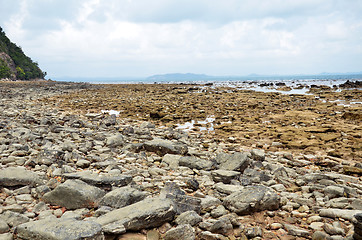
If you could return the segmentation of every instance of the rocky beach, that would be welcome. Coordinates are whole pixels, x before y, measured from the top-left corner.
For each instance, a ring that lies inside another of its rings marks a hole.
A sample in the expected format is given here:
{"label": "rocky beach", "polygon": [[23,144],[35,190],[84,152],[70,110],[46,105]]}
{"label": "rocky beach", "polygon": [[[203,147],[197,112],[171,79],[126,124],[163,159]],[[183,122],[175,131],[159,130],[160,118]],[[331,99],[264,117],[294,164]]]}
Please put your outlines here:
{"label": "rocky beach", "polygon": [[288,94],[291,88],[280,83],[266,86],[279,92],[263,92],[213,84],[96,84],[43,81],[27,82],[0,82],[0,240],[63,239],[184,240],[201,239],[207,240],[282,239],[362,239],[362,92],[360,82],[349,81],[339,86],[301,85],[295,88],[306,89],[307,94]]}

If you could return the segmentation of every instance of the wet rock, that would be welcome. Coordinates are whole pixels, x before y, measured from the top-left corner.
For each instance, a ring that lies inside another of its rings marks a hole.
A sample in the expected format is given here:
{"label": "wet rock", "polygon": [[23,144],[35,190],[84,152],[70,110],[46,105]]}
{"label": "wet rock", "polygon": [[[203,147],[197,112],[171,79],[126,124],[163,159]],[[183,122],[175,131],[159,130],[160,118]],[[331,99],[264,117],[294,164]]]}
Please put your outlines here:
{"label": "wet rock", "polygon": [[172,221],[176,213],[175,208],[172,201],[168,199],[152,198],[151,199],[147,199],[119,209],[114,210],[101,216],[96,219],[96,222],[102,225],[103,229],[108,228],[107,232],[111,232],[113,230],[112,226],[118,227],[122,225],[124,226],[126,230],[131,230],[135,231],[148,228],[161,226],[165,222]]}
{"label": "wet rock", "polygon": [[215,160],[219,165],[219,169],[235,171],[243,172],[248,166],[250,162],[249,155],[246,153],[241,153],[237,152],[237,153],[230,154],[222,153],[217,155]]}
{"label": "wet rock", "polygon": [[26,185],[34,186],[40,184],[42,182],[38,174],[37,174],[22,167],[7,167],[9,168],[1,169],[0,172],[0,186],[28,186]]}
{"label": "wet rock", "polygon": [[140,191],[134,188],[127,186],[119,188],[113,190],[109,192],[104,196],[100,202],[100,205],[111,206],[109,207],[116,208],[121,208],[131,204],[135,203],[144,199],[148,194],[148,193]]}
{"label": "wet rock", "polygon": [[168,230],[164,236],[164,240],[194,240],[195,238],[195,231],[190,224],[184,224],[180,225],[175,228]]}
{"label": "wet rock", "polygon": [[153,139],[155,140],[148,141],[143,144],[143,148],[147,151],[154,152],[162,156],[167,155],[165,154],[170,154],[185,155],[188,151],[188,149],[186,145],[179,143],[175,143],[171,141],[167,140],[157,139]]}
{"label": "wet rock", "polygon": [[238,214],[243,215],[250,214],[256,211],[269,210],[275,210],[279,208],[280,200],[279,196],[277,195],[275,191],[270,188],[266,187],[262,185],[257,185],[255,186],[246,186],[243,190],[234,193],[225,198],[223,204],[224,202],[225,207],[234,212]]}
{"label": "wet rock", "polygon": [[97,206],[101,198],[104,196],[105,192],[98,188],[87,184],[80,180],[77,179],[73,180],[68,180],[58,186],[52,191],[47,193],[43,196],[43,200],[54,205],[59,205],[68,209],[74,209],[86,207],[92,208]]}
{"label": "wet rock", "polygon": [[20,225],[16,228],[16,232],[18,237],[25,240],[40,240],[44,239],[61,240],[65,239],[74,240],[88,239],[91,240],[100,240],[104,239],[102,231],[101,225],[91,221],[79,221],[74,219],[68,218],[70,219],[46,219],[27,223]]}

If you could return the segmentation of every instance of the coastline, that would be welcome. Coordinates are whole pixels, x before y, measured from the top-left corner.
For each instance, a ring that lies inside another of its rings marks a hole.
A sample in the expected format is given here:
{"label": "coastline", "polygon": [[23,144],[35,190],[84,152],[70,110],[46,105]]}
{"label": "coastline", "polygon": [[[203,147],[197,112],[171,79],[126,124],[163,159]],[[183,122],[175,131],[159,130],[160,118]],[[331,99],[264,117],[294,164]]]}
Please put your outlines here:
{"label": "coastline", "polygon": [[[107,85],[80,83],[41,82],[0,82],[0,220],[3,236],[30,239],[32,235],[45,236],[52,234],[62,240],[75,235],[95,239],[114,239],[125,237],[145,239],[149,236],[173,240],[177,236],[194,236],[198,239],[309,239],[323,235],[351,239],[358,222],[352,215],[362,212],[361,152],[360,148],[362,105],[354,102],[362,102],[362,89],[342,89],[338,91],[324,87],[309,87],[311,95],[259,92],[227,86],[175,84],[135,84]],[[177,128],[193,120],[193,128],[186,131]],[[343,106],[337,100],[344,100]]]}

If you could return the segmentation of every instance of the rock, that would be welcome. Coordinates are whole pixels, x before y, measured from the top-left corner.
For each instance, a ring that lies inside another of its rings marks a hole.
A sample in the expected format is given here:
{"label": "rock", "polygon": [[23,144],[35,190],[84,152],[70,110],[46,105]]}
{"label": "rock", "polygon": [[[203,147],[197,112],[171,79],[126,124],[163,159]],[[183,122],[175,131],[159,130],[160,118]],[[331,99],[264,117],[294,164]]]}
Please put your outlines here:
{"label": "rock", "polygon": [[222,204],[222,202],[217,198],[210,196],[207,195],[206,197],[201,199],[201,208],[203,211],[207,211],[211,210],[211,208],[215,207]]}
{"label": "rock", "polygon": [[[168,199],[152,198],[150,199],[146,199],[119,209],[114,210],[101,216],[96,219],[96,222],[102,225],[103,229],[110,226],[111,223],[114,226],[119,226],[123,225],[126,230],[138,231],[137,230],[161,226],[164,222],[172,221],[176,213],[176,211],[173,202]],[[109,232],[110,230],[106,231]]]}
{"label": "rock", "polygon": [[330,238],[330,236],[326,233],[322,231],[315,231],[312,236],[312,240],[329,240]]}
{"label": "rock", "polygon": [[104,196],[100,202],[100,205],[111,206],[109,207],[116,208],[121,208],[131,204],[135,203],[144,199],[148,194],[147,192],[143,192],[131,187],[127,186],[119,188],[113,190],[109,192]]}
{"label": "rock", "polygon": [[230,239],[226,237],[220,234],[218,234],[212,233],[208,231],[204,231],[202,232],[198,235],[198,239],[203,240],[227,240]]}
{"label": "rock", "polygon": [[7,223],[8,222],[6,222],[1,218],[1,214],[0,217],[0,234],[8,232],[10,229]]}
{"label": "rock", "polygon": [[352,222],[354,226],[354,231],[353,238],[357,240],[362,239],[362,211],[361,213],[357,213],[352,220]]}
{"label": "rock", "polygon": [[212,217],[217,218],[218,218],[227,214],[228,212],[223,205],[220,205],[218,206],[214,209],[212,210],[210,214],[211,214]]}
{"label": "rock", "polygon": [[80,180],[74,179],[76,180],[67,180],[62,184],[58,186],[52,191],[47,193],[43,196],[43,200],[54,205],[58,205],[64,207],[68,209],[75,209],[87,207],[92,208],[98,206],[100,199],[104,196],[105,192],[99,188],[89,185],[84,182]]}
{"label": "rock", "polygon": [[202,217],[198,215],[195,211],[188,211],[181,214],[175,219],[175,223],[178,225],[186,224],[190,224],[191,226],[195,226],[197,224],[202,221]]}
{"label": "rock", "polygon": [[13,234],[9,233],[3,233],[5,234],[0,234],[0,240],[13,240]]}
{"label": "rock", "polygon": [[329,234],[332,235],[345,235],[345,232],[343,228],[336,226],[333,225],[328,223],[325,223],[323,227],[324,231]]}
{"label": "rock", "polygon": [[37,174],[22,167],[7,167],[9,168],[1,169],[0,172],[0,186],[28,186],[26,185],[35,186],[41,184],[42,182],[38,174]]}
{"label": "rock", "polygon": [[248,238],[249,239],[255,238],[258,237],[263,237],[263,231],[261,227],[257,226],[258,227],[252,227],[245,229],[245,234]]}
{"label": "rock", "polygon": [[90,166],[91,162],[87,160],[83,159],[81,159],[77,161],[76,166],[82,168],[86,168]]}
{"label": "rock", "polygon": [[162,161],[163,162],[167,164],[171,169],[177,169],[179,165],[179,159],[183,156],[172,154],[167,154],[163,156]]}
{"label": "rock", "polygon": [[187,157],[181,157],[179,160],[179,164],[180,166],[184,166],[192,169],[205,170],[211,170],[214,164],[212,161],[199,158],[186,156]]}
{"label": "rock", "polygon": [[279,208],[280,199],[276,192],[270,188],[266,187],[262,185],[258,185],[254,186],[246,186],[243,190],[234,193],[225,198],[223,203],[225,207],[234,212],[238,214],[243,215],[250,214],[256,211],[271,210],[275,210]]}
{"label": "rock", "polygon": [[256,161],[264,161],[265,159],[265,151],[261,149],[254,149],[250,151],[251,155],[251,158]]}
{"label": "rock", "polygon": [[1,214],[0,215],[0,219],[1,219],[7,223],[10,227],[14,227],[26,222],[30,221],[30,219],[24,215],[22,214],[10,211],[6,211]]}
{"label": "rock", "polygon": [[236,192],[243,190],[245,188],[244,186],[228,184],[221,183],[217,183],[216,185],[215,183],[215,188],[218,192],[226,194],[228,194],[228,195],[233,193]]}
{"label": "rock", "polygon": [[112,136],[111,136],[107,138],[106,139],[106,145],[111,148],[120,147],[124,145],[124,139],[123,135],[119,134],[117,134]]}
{"label": "rock", "polygon": [[273,230],[277,230],[283,227],[284,226],[280,223],[274,223],[270,224],[270,229]]}
{"label": "rock", "polygon": [[324,190],[324,194],[328,196],[331,200],[331,198],[342,197],[344,196],[344,188],[336,186],[327,186]]}
{"label": "rock", "polygon": [[238,171],[242,173],[248,166],[250,163],[249,155],[247,153],[243,153],[235,152],[237,153],[230,154],[222,153],[217,155],[215,160],[219,165],[219,169],[235,171]]}
{"label": "rock", "polygon": [[185,155],[188,151],[188,149],[186,145],[172,142],[173,141],[158,139],[153,139],[155,140],[148,141],[143,144],[143,148],[147,151],[154,152],[160,155],[161,156],[163,156],[167,154],[172,154]]}
{"label": "rock", "polygon": [[194,240],[195,238],[195,231],[191,225],[187,224],[183,224],[178,226],[175,228],[173,228],[166,232],[163,239],[166,240]]}
{"label": "rock", "polygon": [[233,230],[233,226],[230,221],[227,217],[222,217],[213,223],[208,230],[212,232],[212,233],[216,233],[224,235],[227,235],[231,234]]}
{"label": "rock", "polygon": [[221,169],[217,170],[213,170],[211,173],[211,175],[214,181],[217,182],[222,182],[226,184],[230,183],[231,181],[232,180],[237,178],[240,174],[240,172],[234,171],[224,170]]}
{"label": "rock", "polygon": [[324,223],[322,222],[312,222],[309,226],[310,229],[315,230],[322,231],[324,226]]}
{"label": "rock", "polygon": [[320,216],[323,217],[338,218],[342,218],[350,221],[353,219],[354,215],[361,213],[361,210],[353,210],[337,209],[332,208],[328,209],[321,209],[319,213]]}
{"label": "rock", "polygon": [[62,176],[66,179],[79,179],[89,184],[101,187],[109,187],[113,186],[120,187],[128,185],[132,180],[132,176],[122,175],[113,175],[109,174],[105,175],[101,175],[88,171],[81,171],[83,172],[70,173],[66,173]]}
{"label": "rock", "polygon": [[284,224],[285,229],[289,232],[287,233],[293,236],[303,237],[307,237],[310,236],[310,232],[306,230],[293,225],[288,224]]}
{"label": "rock", "polygon": [[59,240],[67,239],[72,240],[79,240],[83,239],[96,240],[103,240],[104,238],[102,231],[101,225],[91,221],[79,221],[74,219],[68,218],[70,219],[48,219],[30,222],[20,225],[16,229],[17,237],[26,240],[40,240],[44,239]]}

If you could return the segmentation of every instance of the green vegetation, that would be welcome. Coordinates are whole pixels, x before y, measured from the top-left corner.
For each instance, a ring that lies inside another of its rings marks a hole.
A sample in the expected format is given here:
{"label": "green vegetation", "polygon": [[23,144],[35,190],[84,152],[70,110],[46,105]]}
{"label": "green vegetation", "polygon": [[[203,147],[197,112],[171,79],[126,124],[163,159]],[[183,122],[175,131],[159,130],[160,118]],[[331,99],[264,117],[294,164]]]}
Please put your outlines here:
{"label": "green vegetation", "polygon": [[26,56],[20,47],[10,41],[1,27],[0,28],[0,53],[5,53],[10,56],[14,63],[16,68],[16,72],[10,68],[5,60],[0,59],[0,78],[9,78],[12,72],[15,74],[17,79],[26,80],[35,79],[37,78],[44,79],[45,75],[45,72],[42,72],[37,63],[32,61],[28,56]]}

